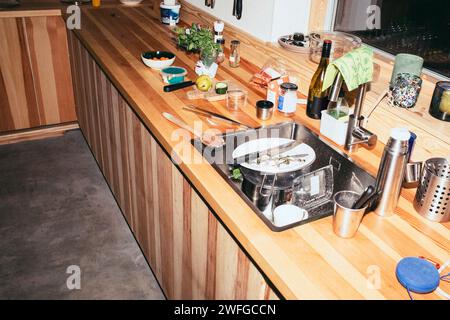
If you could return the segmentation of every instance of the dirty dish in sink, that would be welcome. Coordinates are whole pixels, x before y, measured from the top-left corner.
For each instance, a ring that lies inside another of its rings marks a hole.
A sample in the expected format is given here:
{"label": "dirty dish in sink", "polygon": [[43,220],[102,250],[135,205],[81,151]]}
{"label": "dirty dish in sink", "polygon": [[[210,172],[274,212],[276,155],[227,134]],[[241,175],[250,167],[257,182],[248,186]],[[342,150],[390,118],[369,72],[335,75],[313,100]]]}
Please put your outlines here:
{"label": "dirty dish in sink", "polygon": [[304,220],[308,218],[308,212],[304,209],[292,204],[284,204],[284,205],[277,206],[273,212],[273,220],[274,224],[278,227],[284,227],[291,224]]}
{"label": "dirty dish in sink", "polygon": [[[272,174],[277,174],[299,170],[312,164],[316,158],[315,152],[309,145],[302,143],[294,148],[279,155],[272,159],[264,159],[258,163],[257,159],[241,163],[242,167],[256,171]],[[241,158],[250,153],[265,151],[272,148],[279,147],[294,141],[293,139],[279,138],[264,138],[260,139],[256,139],[242,144],[233,151],[232,157],[235,159]],[[301,155],[301,158],[295,157]],[[287,162],[283,160],[287,158]]]}

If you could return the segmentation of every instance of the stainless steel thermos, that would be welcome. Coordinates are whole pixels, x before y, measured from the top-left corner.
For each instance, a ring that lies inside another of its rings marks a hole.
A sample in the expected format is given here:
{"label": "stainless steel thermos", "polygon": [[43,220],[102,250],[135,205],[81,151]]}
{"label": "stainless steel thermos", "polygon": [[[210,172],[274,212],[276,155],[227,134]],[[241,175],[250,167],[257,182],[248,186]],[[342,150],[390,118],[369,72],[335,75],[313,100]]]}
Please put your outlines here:
{"label": "stainless steel thermos", "polygon": [[393,215],[398,202],[403,182],[406,164],[408,163],[410,133],[407,129],[401,128],[392,129],[390,138],[384,150],[377,177],[376,186],[377,191],[381,192],[378,205],[374,212],[378,215],[385,217]]}

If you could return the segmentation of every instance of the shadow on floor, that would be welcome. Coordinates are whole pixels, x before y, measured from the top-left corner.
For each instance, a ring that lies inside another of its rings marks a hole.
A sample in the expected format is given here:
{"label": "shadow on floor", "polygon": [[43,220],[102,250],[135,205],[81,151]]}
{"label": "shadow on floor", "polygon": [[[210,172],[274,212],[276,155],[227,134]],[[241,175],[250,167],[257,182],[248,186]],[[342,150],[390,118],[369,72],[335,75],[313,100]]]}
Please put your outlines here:
{"label": "shadow on floor", "polygon": [[[0,299],[164,299],[162,292],[117,205],[80,131],[74,130],[60,137],[0,146]],[[77,285],[78,266],[80,271],[80,289],[68,289]]]}

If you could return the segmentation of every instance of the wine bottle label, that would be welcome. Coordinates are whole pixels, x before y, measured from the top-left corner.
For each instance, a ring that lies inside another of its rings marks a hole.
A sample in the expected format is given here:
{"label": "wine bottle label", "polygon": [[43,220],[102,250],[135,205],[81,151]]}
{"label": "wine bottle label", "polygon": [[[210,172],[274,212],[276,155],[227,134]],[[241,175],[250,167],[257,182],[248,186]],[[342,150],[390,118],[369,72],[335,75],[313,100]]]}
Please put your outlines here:
{"label": "wine bottle label", "polygon": [[313,101],[308,100],[307,107],[307,114],[312,117],[316,118],[320,118],[321,116],[321,111],[326,109],[329,101],[327,97],[313,97]]}

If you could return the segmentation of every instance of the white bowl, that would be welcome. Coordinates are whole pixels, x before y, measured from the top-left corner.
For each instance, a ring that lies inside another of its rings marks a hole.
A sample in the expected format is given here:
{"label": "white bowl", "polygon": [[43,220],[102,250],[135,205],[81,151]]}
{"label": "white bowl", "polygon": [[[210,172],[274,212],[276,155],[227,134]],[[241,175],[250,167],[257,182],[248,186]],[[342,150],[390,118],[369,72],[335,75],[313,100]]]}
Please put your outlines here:
{"label": "white bowl", "polygon": [[[155,69],[160,70],[170,66],[173,64],[176,58],[175,54],[171,53],[172,52],[160,51],[149,51],[141,54],[141,58],[144,64],[149,67]],[[171,58],[168,60],[153,60],[154,57],[166,57]]]}
{"label": "white bowl", "polygon": [[302,221],[308,218],[308,212],[304,209],[294,205],[290,204],[285,204],[283,205],[277,206],[273,212],[273,216],[274,224],[278,227],[283,227],[297,222]]}
{"label": "white bowl", "polygon": [[142,2],[144,0],[120,0],[121,3],[125,5],[130,6],[136,5]]}

